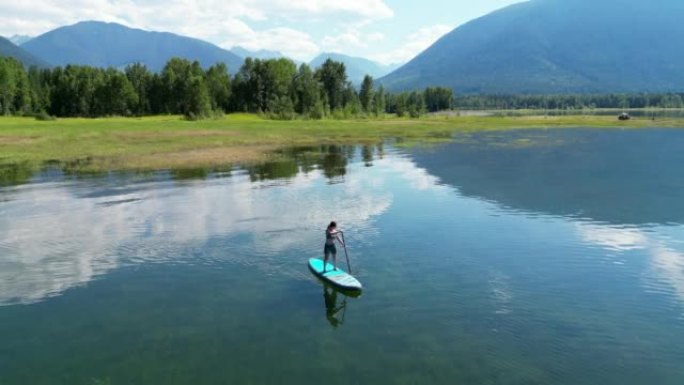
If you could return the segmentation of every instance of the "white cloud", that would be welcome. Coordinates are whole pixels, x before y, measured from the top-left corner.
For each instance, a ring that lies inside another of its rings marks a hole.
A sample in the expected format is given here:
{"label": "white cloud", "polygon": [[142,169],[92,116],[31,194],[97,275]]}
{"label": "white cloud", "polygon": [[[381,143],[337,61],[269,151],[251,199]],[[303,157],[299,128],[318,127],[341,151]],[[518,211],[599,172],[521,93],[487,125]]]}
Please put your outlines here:
{"label": "white cloud", "polygon": [[394,16],[392,10],[381,0],[351,0],[331,3],[323,0],[168,0],[70,0],[66,1],[46,0],[33,0],[28,2],[14,1],[0,1],[0,34],[7,35],[22,34],[37,35],[59,26],[71,24],[84,20],[94,20],[119,22],[130,26],[181,33],[200,38],[211,38],[221,34],[226,20],[241,19],[256,21],[286,17],[306,20],[307,18],[332,15],[375,20]]}
{"label": "white cloud", "polygon": [[392,9],[382,0],[350,0],[340,1],[318,0],[263,0],[258,2],[265,6],[271,7],[282,14],[294,15],[298,16],[325,15],[333,14],[338,15],[359,16],[368,19],[374,20],[388,18],[394,16]]}
{"label": "white cloud", "polygon": [[222,41],[220,45],[225,48],[229,48],[235,46],[240,46],[253,51],[264,49],[266,50],[279,51],[288,57],[303,61],[306,61],[319,52],[319,48],[308,34],[289,28],[282,27],[269,29],[262,31],[256,31],[238,20],[235,20],[233,28],[226,29],[226,40]]}
{"label": "white cloud", "polygon": [[341,53],[348,52],[351,50],[364,49],[368,48],[373,44],[380,42],[384,39],[384,34],[377,32],[373,32],[367,33],[361,30],[361,28],[355,26],[346,29],[344,32],[333,36],[328,35],[324,37],[321,44],[323,49],[327,52],[337,52]]}
{"label": "white cloud", "polygon": [[[55,28],[85,20],[93,20],[119,23],[132,27],[158,31],[166,31],[206,40],[228,49],[237,45],[256,50],[263,49],[279,51],[290,57],[305,61],[316,55],[321,50],[309,34],[293,28],[279,25],[277,20],[304,21],[326,17],[334,18],[333,24],[353,23],[366,26],[370,21],[392,17],[393,12],[383,0],[353,0],[342,2],[331,2],[320,0],[109,0],[34,0],[29,2],[0,2],[0,35],[11,36],[17,34],[38,35]],[[265,27],[257,29],[247,24],[254,21],[268,22]],[[362,41],[357,32],[352,38],[358,40],[350,45],[356,46]],[[380,36],[374,33],[368,41],[377,40]]]}
{"label": "white cloud", "polygon": [[370,55],[370,58],[377,61],[385,64],[404,63],[412,59],[430,46],[440,38],[453,29],[453,27],[446,25],[433,25],[435,26],[424,27],[413,33],[407,37],[405,43],[398,48],[392,51],[379,53],[380,54]]}

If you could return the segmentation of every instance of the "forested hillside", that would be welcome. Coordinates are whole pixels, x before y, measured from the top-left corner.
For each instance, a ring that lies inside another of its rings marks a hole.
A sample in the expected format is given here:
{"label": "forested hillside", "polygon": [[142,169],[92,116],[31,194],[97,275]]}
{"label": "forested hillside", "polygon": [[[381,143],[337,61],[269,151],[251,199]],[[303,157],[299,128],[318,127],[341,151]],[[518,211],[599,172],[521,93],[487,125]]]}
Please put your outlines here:
{"label": "forested hillside", "polygon": [[505,8],[459,27],[441,39],[409,63],[380,81],[390,90],[407,90],[423,88],[430,85],[446,86],[467,94],[491,94],[496,93],[519,94],[653,92],[684,91],[684,45],[678,43],[679,36],[684,36],[684,3],[680,0],[532,0]]}

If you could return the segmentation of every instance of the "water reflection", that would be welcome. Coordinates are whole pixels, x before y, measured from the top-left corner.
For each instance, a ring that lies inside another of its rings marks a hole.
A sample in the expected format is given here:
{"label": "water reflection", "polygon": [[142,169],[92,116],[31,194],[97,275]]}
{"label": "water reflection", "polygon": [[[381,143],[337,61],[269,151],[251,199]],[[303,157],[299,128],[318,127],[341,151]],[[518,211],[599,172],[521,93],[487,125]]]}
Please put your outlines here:
{"label": "water reflection", "polygon": [[550,132],[545,130],[524,130],[512,132],[493,132],[458,136],[456,141],[434,150],[418,150],[413,152],[413,158],[419,168],[424,168],[443,183],[457,187],[462,194],[496,202],[515,210],[586,219],[614,224],[684,224],[684,210],[678,209],[684,201],[684,173],[681,166],[684,162],[684,136],[672,129],[622,130],[614,129],[573,129]]}
{"label": "water reflection", "polygon": [[[642,229],[631,227],[619,227],[597,224],[576,223],[578,233],[585,242],[602,247],[609,251],[617,252],[621,257],[630,251],[645,251],[650,257],[650,271],[648,275],[650,279],[645,282],[646,288],[650,290],[662,291],[664,287],[670,286],[680,302],[684,304],[684,251],[679,251],[670,245],[672,239],[657,238],[654,230],[647,232]],[[622,259],[612,261],[618,264],[630,263],[630,261]],[[684,231],[680,232],[679,239],[684,239]]]}
{"label": "water reflection", "polygon": [[294,159],[289,159],[285,160],[268,162],[247,168],[252,182],[268,180],[283,179],[289,179],[295,177],[299,171],[299,167],[297,163]]}
{"label": "water reflection", "polygon": [[19,162],[21,163],[0,164],[0,187],[17,185],[27,183],[37,170],[29,162]]}
{"label": "water reflection", "polygon": [[[656,377],[662,383],[681,384],[681,306],[684,301],[684,226],[654,221],[665,211],[639,207],[640,224],[623,221],[639,214],[612,215],[633,209],[624,202],[656,202],[664,192],[653,190],[624,190],[615,202],[605,202],[603,182],[598,182],[596,194],[610,209],[595,208],[590,198],[561,194],[555,170],[571,170],[568,138],[584,139],[559,131],[468,138],[472,146],[427,149],[413,158],[394,149],[312,148],[293,150],[293,166],[283,174],[275,167],[251,170],[152,173],[148,175],[110,174],[102,178],[63,178],[0,189],[0,305],[27,304],[58,296],[36,306],[0,306],[0,356],[13,357],[0,365],[0,383],[85,383],[94,378],[110,378],[112,383],[167,382],[225,383],[345,383],[350,378],[359,383],[474,383],[643,384]],[[345,228],[355,275],[368,286],[360,302],[317,282],[305,267],[305,260],[319,255],[323,229],[333,217]],[[595,156],[597,175],[586,171],[567,173],[575,179],[563,185],[577,193],[574,184],[592,184],[599,176],[620,183],[612,163]],[[421,168],[412,159],[441,158],[441,167]],[[315,356],[323,365],[309,365]],[[681,202],[669,208],[681,212]],[[653,169],[663,168],[656,158]]]}
{"label": "water reflection", "polygon": [[323,157],[322,164],[325,176],[329,179],[333,180],[336,178],[346,176],[347,166],[347,160],[353,150],[353,148],[349,146],[345,147],[332,146],[328,146],[327,151]]}
{"label": "water reflection", "polygon": [[373,148],[367,145],[362,146],[362,156],[364,163],[365,167],[372,167],[373,163]]}
{"label": "water reflection", "polygon": [[318,281],[323,289],[323,294],[325,309],[325,315],[326,319],[332,328],[337,328],[345,323],[348,302],[348,299],[355,299],[361,296],[361,291],[351,291],[339,289],[329,284],[316,276],[317,281]]}
{"label": "water reflection", "polygon": [[347,306],[347,300],[350,296],[349,294],[342,292],[331,286],[323,283],[323,293],[326,312],[326,318],[332,327],[336,328],[344,324],[346,316]]}
{"label": "water reflection", "polygon": [[[346,175],[349,159],[354,157],[357,150],[355,146],[324,145],[315,147],[298,147],[282,150],[276,153],[277,160],[247,167],[252,181],[272,180],[293,178],[300,172],[307,173],[317,170],[322,170],[326,178],[333,182]],[[368,147],[364,153],[364,159],[368,158],[372,161],[374,151],[372,147]]]}
{"label": "water reflection", "polygon": [[[680,131],[669,129],[626,130],[604,129],[571,129],[567,130],[525,130],[510,132],[479,133],[457,137],[455,142],[434,149],[416,149],[411,159],[442,183],[453,186],[462,194],[501,206],[504,212],[529,216],[561,218],[574,224],[580,239],[587,243],[604,249],[607,255],[617,255],[612,263],[625,264],[624,256],[633,251],[645,251],[650,258],[652,275],[644,282],[645,288],[661,291],[668,287],[672,288],[680,302],[684,304],[684,254],[675,240],[684,240],[684,171],[684,136]],[[675,235],[665,238],[659,235],[669,232]]]}
{"label": "water reflection", "polygon": [[195,169],[180,169],[171,171],[171,177],[175,180],[200,180],[208,178],[212,170],[205,168],[197,168]]}
{"label": "water reflection", "polygon": [[[70,288],[82,285],[121,265],[155,262],[205,263],[186,249],[217,239],[225,243],[225,254],[200,258],[227,258],[239,263],[258,266],[265,271],[275,271],[286,265],[279,255],[292,250],[300,250],[300,256],[317,256],[322,228],[333,218],[358,233],[355,238],[360,242],[375,236],[373,220],[391,207],[393,197],[386,185],[377,182],[388,169],[379,168],[368,173],[346,173],[347,167],[363,167],[360,163],[349,164],[349,157],[359,156],[353,148],[328,146],[315,149],[299,150],[291,163],[285,162],[277,166],[265,165],[234,173],[231,177],[215,179],[206,170],[170,172],[169,179],[158,173],[150,177],[112,174],[107,177],[26,185],[22,190],[0,190],[0,205],[0,305],[35,302],[61,293]],[[329,188],[329,182],[343,175],[346,183],[343,188]],[[304,277],[299,270],[291,268],[284,270],[300,280]],[[248,237],[248,242],[230,242],[232,237]],[[285,178],[286,185],[272,184],[271,179]],[[178,183],[196,179],[197,183]]]}

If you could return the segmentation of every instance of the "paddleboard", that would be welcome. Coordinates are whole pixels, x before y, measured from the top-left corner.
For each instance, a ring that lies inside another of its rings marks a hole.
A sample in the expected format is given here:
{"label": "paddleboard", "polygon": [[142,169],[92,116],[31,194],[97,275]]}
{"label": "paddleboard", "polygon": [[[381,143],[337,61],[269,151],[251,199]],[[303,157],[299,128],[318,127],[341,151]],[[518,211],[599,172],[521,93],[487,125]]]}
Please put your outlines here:
{"label": "paddleboard", "polygon": [[356,278],[339,268],[335,270],[333,265],[328,262],[325,266],[325,273],[324,270],[324,262],[320,259],[313,258],[308,261],[309,268],[315,275],[337,287],[348,290],[362,290],[362,285]]}

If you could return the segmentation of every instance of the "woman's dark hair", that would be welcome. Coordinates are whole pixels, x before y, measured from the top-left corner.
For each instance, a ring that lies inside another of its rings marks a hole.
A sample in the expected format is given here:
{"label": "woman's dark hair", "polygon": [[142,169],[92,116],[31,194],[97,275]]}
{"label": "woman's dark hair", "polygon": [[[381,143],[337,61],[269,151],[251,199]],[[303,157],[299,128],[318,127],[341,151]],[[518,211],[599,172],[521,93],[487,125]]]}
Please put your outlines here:
{"label": "woman's dark hair", "polygon": [[328,228],[332,228],[337,226],[336,222],[334,221],[333,221],[329,224]]}

